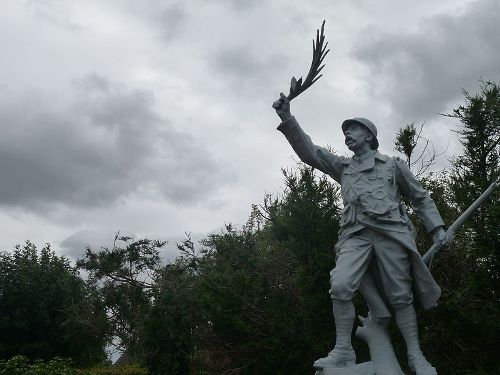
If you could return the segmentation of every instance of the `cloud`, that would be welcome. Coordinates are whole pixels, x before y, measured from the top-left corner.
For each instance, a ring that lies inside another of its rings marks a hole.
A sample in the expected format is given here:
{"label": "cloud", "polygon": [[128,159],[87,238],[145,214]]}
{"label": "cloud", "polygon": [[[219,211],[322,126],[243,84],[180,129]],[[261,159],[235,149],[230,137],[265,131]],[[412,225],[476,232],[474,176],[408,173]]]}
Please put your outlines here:
{"label": "cloud", "polygon": [[68,3],[60,0],[28,0],[26,3],[27,9],[36,17],[57,27],[73,31],[80,31],[84,28],[75,22],[73,15],[68,6]]}
{"label": "cloud", "polygon": [[263,89],[267,87],[267,80],[282,69],[281,65],[276,64],[277,60],[282,64],[287,61],[284,55],[275,53],[264,56],[260,56],[258,51],[252,49],[247,46],[238,45],[236,46],[230,46],[222,48],[210,57],[211,67],[217,76],[224,77],[224,79],[229,81],[235,91],[239,93],[245,91],[255,95]]}
{"label": "cloud", "polygon": [[60,204],[84,207],[99,207],[108,206],[132,194],[144,194],[145,197],[168,200],[177,204],[188,204],[202,199],[218,188],[219,184],[229,178],[204,145],[191,135],[174,129],[169,120],[154,111],[155,96],[149,91],[130,88],[124,85],[111,82],[101,75],[91,74],[75,82],[69,105],[47,93],[32,90],[0,103],[0,126],[2,133],[0,140],[0,169],[2,176],[0,187],[0,204],[37,210],[55,204]]}
{"label": "cloud", "polygon": [[169,42],[174,39],[181,32],[184,25],[186,21],[188,16],[183,3],[179,2],[167,7],[159,6],[159,12],[154,18],[158,21],[161,26],[161,35],[164,42]]}
{"label": "cloud", "polygon": [[500,19],[500,3],[496,0],[479,0],[467,5],[461,13],[436,15],[421,23],[419,30],[411,32],[389,32],[374,28],[364,31],[352,55],[367,67],[370,76],[367,80],[368,89],[378,97],[389,102],[395,114],[405,117],[408,121],[421,120],[448,109],[460,94],[460,88],[476,88],[479,79],[499,79],[500,69],[498,63],[500,59],[500,33],[498,33],[498,19]]}
{"label": "cloud", "polygon": [[221,49],[214,57],[213,62],[215,67],[220,70],[227,72],[239,78],[248,74],[254,76],[258,74],[263,69],[261,69],[265,64],[243,46],[236,46],[234,47]]}
{"label": "cloud", "polygon": [[61,242],[60,245],[61,249],[65,255],[72,259],[77,259],[82,258],[85,254],[85,250],[88,246],[94,250],[98,250],[102,247],[112,248],[114,237],[114,233],[104,233],[103,231],[88,229],[83,229],[72,234]]}
{"label": "cloud", "polygon": [[214,4],[218,4],[222,6],[228,6],[228,5],[235,11],[239,13],[246,12],[253,9],[258,7],[263,3],[262,0],[245,1],[235,0],[208,0]]}

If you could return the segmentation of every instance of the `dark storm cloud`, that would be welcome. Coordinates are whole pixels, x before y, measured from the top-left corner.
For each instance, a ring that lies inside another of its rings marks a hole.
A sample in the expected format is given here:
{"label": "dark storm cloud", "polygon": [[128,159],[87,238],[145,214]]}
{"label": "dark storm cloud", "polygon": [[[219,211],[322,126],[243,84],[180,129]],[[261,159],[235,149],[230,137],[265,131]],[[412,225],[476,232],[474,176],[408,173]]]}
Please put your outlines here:
{"label": "dark storm cloud", "polygon": [[216,54],[213,61],[216,68],[220,70],[225,71],[237,77],[241,77],[247,74],[254,76],[259,74],[259,73],[266,64],[258,59],[255,55],[250,52],[246,46],[235,46],[235,47],[223,49]]}
{"label": "dark storm cloud", "polygon": [[403,114],[409,120],[420,120],[436,113],[444,111],[459,98],[461,88],[474,89],[480,79],[498,79],[500,75],[500,35],[498,24],[500,17],[500,2],[496,0],[481,0],[469,4],[461,14],[437,15],[425,21],[416,32],[392,33],[371,29],[367,30],[353,52],[355,57],[365,64],[369,68],[370,78],[367,80],[373,93],[384,100],[388,100],[397,114]]}
{"label": "dark storm cloud", "polygon": [[160,23],[161,37],[165,42],[169,42],[182,32],[182,28],[185,23],[187,19],[187,13],[184,6],[182,2],[172,4],[171,6],[165,6],[157,5],[159,10],[155,18]]}
{"label": "dark storm cloud", "polygon": [[226,6],[228,5],[232,7],[232,9],[238,12],[245,12],[249,10],[257,7],[261,5],[262,4],[262,0],[245,1],[237,0],[210,0],[212,3],[221,5],[222,6]]}
{"label": "dark storm cloud", "polygon": [[234,46],[220,49],[216,54],[212,56],[210,62],[217,75],[222,75],[230,79],[230,81],[238,93],[241,89],[250,89],[255,95],[255,90],[267,86],[267,80],[281,70],[288,62],[284,55],[274,54],[266,56],[259,56],[258,52],[252,50],[247,46]]}
{"label": "dark storm cloud", "polygon": [[168,121],[157,114],[153,109],[154,97],[149,91],[133,89],[109,82],[106,78],[93,74],[78,81],[74,88],[75,92],[71,105],[64,107],[57,100],[44,93],[32,91],[26,92],[15,100],[8,100],[7,95],[0,103],[0,126],[2,133],[0,140],[0,169],[2,176],[0,187],[0,204],[38,209],[56,203],[89,207],[108,205],[129,194],[139,193],[179,203],[185,203],[198,200],[210,194],[225,177],[207,149],[192,136],[176,131]]}

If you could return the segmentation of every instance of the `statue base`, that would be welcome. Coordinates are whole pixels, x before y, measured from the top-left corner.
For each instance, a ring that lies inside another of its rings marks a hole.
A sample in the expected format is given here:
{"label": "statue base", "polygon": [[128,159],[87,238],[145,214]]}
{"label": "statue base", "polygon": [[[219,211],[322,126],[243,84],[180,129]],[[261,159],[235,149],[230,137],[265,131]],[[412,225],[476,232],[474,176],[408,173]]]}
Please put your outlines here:
{"label": "statue base", "polygon": [[375,375],[375,374],[372,362],[363,362],[365,363],[358,364],[351,366],[340,368],[331,367],[327,367],[319,369],[318,368],[314,375]]}

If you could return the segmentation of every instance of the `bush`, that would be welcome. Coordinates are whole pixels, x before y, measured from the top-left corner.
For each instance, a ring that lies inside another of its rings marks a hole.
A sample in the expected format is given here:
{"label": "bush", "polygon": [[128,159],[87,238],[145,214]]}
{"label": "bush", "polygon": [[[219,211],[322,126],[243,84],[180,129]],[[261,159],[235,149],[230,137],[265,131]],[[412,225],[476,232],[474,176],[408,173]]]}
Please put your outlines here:
{"label": "bush", "polygon": [[4,360],[0,361],[0,375],[147,375],[148,371],[135,365],[115,367],[105,367],[86,369],[74,369],[70,360],[57,357],[48,361],[38,360],[31,364],[28,358],[24,356],[18,355],[6,361]]}
{"label": "bush", "polygon": [[130,365],[128,366],[110,367],[106,367],[94,368],[87,370],[79,370],[77,375],[146,375],[148,374],[147,370],[136,365]]}
{"label": "bush", "polygon": [[32,364],[30,364],[28,358],[24,356],[16,356],[6,361],[0,361],[0,375],[77,375],[78,371],[71,367],[71,361],[66,359],[59,358],[55,358],[46,362],[40,360],[36,361]]}
{"label": "bush", "polygon": [[5,360],[21,355],[33,360],[37,359],[50,360],[57,357],[70,358],[76,366],[87,366],[99,364],[105,359],[106,326],[104,310],[96,293],[83,280],[67,258],[57,256],[48,244],[40,250],[28,240],[23,246],[18,245],[13,252],[0,251],[0,359]]}

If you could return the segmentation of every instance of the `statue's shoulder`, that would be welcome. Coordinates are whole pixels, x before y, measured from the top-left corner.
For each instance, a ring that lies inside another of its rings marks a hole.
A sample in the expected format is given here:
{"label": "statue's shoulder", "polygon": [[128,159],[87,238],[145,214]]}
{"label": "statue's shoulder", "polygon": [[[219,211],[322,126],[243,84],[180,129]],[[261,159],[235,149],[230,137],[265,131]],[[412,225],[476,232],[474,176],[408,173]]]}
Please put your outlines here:
{"label": "statue's shoulder", "polygon": [[340,163],[341,163],[345,166],[347,166],[352,162],[353,158],[351,157],[342,156],[338,156]]}
{"label": "statue's shoulder", "polygon": [[391,159],[392,159],[395,166],[399,169],[404,168],[402,169],[407,169],[408,167],[407,162],[402,159],[398,156],[392,156]]}
{"label": "statue's shoulder", "polygon": [[376,159],[383,162],[390,162],[394,164],[406,166],[406,161],[402,160],[399,156],[391,156],[383,154],[377,151],[377,152],[375,155],[375,159]]}
{"label": "statue's shoulder", "polygon": [[408,165],[406,161],[397,156],[393,156],[392,158],[394,167],[395,167],[396,173],[397,175],[407,181],[407,182],[414,179],[415,178]]}
{"label": "statue's shoulder", "polygon": [[394,158],[387,155],[382,154],[378,151],[375,152],[374,158],[377,160],[385,163],[385,162],[390,161]]}

